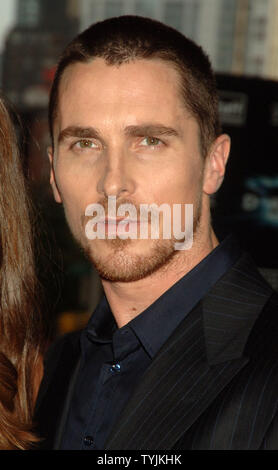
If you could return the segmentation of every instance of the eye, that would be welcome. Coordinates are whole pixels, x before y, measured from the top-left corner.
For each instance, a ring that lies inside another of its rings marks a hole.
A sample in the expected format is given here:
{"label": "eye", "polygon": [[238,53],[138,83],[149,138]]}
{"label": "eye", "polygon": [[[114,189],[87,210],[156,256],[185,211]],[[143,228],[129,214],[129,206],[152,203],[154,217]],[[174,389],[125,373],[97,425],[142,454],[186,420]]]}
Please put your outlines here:
{"label": "eye", "polygon": [[150,136],[146,136],[141,142],[142,145],[145,146],[157,146],[163,142],[159,139],[155,137]]}
{"label": "eye", "polygon": [[98,146],[92,141],[87,139],[83,139],[74,143],[74,146],[78,148],[79,149],[88,149],[95,148]]}

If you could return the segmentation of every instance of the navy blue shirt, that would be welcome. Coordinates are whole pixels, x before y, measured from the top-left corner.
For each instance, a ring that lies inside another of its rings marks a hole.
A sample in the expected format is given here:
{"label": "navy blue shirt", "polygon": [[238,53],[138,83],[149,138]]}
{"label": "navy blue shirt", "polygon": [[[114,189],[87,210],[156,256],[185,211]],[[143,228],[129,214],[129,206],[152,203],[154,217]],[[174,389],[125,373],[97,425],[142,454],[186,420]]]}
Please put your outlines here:
{"label": "navy blue shirt", "polygon": [[229,236],[193,269],[176,283],[144,311],[123,327],[118,329],[105,295],[93,314],[87,326],[81,333],[81,363],[74,389],[61,443],[60,449],[100,450],[105,448],[105,443],[113,426],[136,386],[142,375],[151,363],[155,355],[184,318],[228,269],[233,265],[240,255],[239,247],[233,237]]}

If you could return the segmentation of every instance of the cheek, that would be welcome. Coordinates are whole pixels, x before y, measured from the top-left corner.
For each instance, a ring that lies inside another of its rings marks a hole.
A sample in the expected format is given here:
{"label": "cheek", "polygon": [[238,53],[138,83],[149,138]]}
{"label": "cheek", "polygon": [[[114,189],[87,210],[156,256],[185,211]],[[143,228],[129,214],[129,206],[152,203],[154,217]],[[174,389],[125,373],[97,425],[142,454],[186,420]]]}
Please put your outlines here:
{"label": "cheek", "polygon": [[79,218],[80,220],[80,211],[83,211],[83,206],[82,202],[83,196],[82,185],[77,177],[75,177],[74,172],[71,171],[62,164],[57,164],[55,172],[56,182],[68,222],[72,221],[76,224]]}
{"label": "cheek", "polygon": [[193,163],[189,164],[185,164],[183,169],[181,171],[179,176],[179,180],[183,189],[185,195],[195,199],[200,196],[202,190],[203,172],[203,161],[201,156],[196,152],[192,156],[189,161]]}
{"label": "cheek", "polygon": [[[102,169],[99,165],[96,165],[92,158],[82,158],[61,155],[61,158],[58,157],[56,162],[55,173],[57,184],[62,194],[71,199],[85,200],[94,197],[97,189],[98,180]],[[95,201],[93,199],[87,202],[90,203]]]}
{"label": "cheek", "polygon": [[167,176],[167,180],[161,189],[160,194],[160,199],[162,195],[165,202],[174,203],[194,203],[198,198],[199,200],[202,190],[202,167],[199,165],[189,166],[185,165],[181,165],[173,171],[169,171]]}
{"label": "cheek", "polygon": [[56,176],[56,180],[62,200],[63,205],[69,205],[73,203],[78,197],[79,193],[78,188],[75,181],[67,175],[58,173],[57,171]]}
{"label": "cheek", "polygon": [[79,201],[81,201],[86,187],[86,181],[84,180],[84,176],[80,175],[80,173],[77,168],[76,168],[68,162],[64,162],[61,158],[60,162],[58,158],[55,170],[56,182],[62,198],[62,202],[67,205],[76,203]]}

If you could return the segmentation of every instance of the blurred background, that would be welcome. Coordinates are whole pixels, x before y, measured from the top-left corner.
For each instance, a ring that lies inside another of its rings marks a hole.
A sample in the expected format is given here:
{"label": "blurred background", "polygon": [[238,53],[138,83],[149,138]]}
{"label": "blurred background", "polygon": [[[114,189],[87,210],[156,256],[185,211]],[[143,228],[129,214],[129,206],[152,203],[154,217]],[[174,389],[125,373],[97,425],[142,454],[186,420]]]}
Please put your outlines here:
{"label": "blurred background", "polygon": [[37,260],[39,277],[46,290],[45,307],[53,337],[83,326],[94,309],[102,293],[100,281],[94,269],[83,256],[70,235],[64,219],[63,209],[53,201],[49,185],[49,168],[46,150],[49,140],[47,120],[47,109],[49,92],[59,55],[66,44],[79,32],[94,22],[107,18],[124,14],[134,14],[155,18],[176,28],[200,44],[208,54],[216,72],[220,99],[220,112],[223,130],[229,133],[232,139],[232,149],[224,184],[212,201],[214,222],[217,234],[221,237],[232,231],[237,234],[242,244],[252,255],[264,275],[274,287],[278,289],[278,106],[278,0],[0,0],[0,65],[1,88],[23,121],[23,130],[19,131],[20,144],[34,199],[37,226],[40,234],[40,240],[37,244]]}

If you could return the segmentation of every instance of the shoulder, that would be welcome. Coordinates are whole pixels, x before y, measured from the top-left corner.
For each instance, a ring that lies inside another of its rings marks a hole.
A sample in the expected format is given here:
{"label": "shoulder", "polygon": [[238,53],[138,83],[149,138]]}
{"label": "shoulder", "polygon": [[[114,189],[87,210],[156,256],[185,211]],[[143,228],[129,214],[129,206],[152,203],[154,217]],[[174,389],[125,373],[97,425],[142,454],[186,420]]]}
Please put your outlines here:
{"label": "shoulder", "polygon": [[58,363],[62,353],[72,351],[79,349],[79,345],[81,330],[80,330],[65,334],[53,342],[48,348],[44,358],[44,363],[45,371],[50,368],[54,365]]}
{"label": "shoulder", "polygon": [[74,332],[66,334],[59,338],[51,344],[46,353],[44,359],[44,365],[43,378],[40,386],[36,404],[36,411],[40,407],[43,400],[54,381],[58,385],[62,380],[66,382],[79,357],[80,351],[80,340],[81,330],[79,330]]}
{"label": "shoulder", "polygon": [[276,355],[276,360],[278,365],[278,298],[278,294],[274,291],[273,291],[257,319],[251,332],[247,346],[247,350],[249,353],[253,352],[253,354],[258,355],[258,351],[264,351],[266,355],[273,353]]}
{"label": "shoulder", "polygon": [[266,433],[262,444],[260,449],[263,450],[277,450],[278,448],[278,412],[277,410],[268,428]]}

